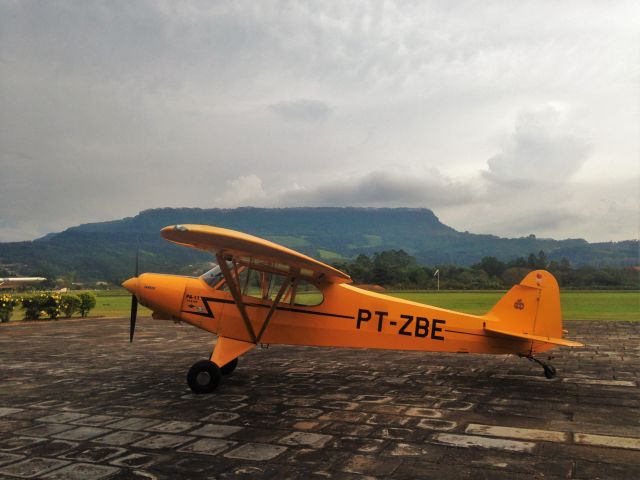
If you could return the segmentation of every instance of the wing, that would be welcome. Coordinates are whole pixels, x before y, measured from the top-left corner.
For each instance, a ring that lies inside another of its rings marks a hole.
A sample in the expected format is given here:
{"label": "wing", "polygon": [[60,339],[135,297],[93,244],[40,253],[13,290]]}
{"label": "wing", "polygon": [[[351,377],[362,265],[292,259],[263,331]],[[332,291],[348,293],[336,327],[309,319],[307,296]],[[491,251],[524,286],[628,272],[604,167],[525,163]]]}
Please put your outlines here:
{"label": "wing", "polygon": [[232,255],[237,258],[240,263],[248,265],[268,265],[284,273],[293,273],[297,276],[333,283],[347,283],[352,282],[350,276],[343,272],[305,255],[275,243],[250,235],[232,230],[217,227],[202,225],[176,225],[163,228],[160,233],[166,239],[174,243],[188,246],[198,249],[225,255]]}

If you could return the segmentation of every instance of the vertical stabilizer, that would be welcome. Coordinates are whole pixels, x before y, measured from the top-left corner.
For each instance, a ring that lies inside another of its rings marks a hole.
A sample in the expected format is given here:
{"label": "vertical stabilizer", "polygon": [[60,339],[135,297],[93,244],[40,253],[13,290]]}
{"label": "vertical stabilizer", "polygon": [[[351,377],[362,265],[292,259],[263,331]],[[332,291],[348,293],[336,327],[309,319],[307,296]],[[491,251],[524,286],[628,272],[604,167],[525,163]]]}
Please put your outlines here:
{"label": "vertical stabilizer", "polygon": [[521,283],[512,287],[498,303],[484,316],[486,320],[486,327],[521,334],[560,339],[562,338],[562,318],[558,283],[552,274],[543,270],[537,270],[528,274]]}

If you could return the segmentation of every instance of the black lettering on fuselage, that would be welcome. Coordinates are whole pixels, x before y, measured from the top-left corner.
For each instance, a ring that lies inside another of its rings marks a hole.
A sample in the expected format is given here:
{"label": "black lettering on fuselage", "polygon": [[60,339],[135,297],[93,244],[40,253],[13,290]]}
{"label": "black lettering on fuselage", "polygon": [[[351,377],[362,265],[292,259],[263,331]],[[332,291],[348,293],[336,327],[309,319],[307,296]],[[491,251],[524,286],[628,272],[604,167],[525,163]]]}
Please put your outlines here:
{"label": "black lettering on fuselage", "polygon": [[364,309],[360,309],[358,310],[357,321],[357,329],[361,329],[361,323],[364,322],[368,322],[371,318],[372,316],[371,311]]}
{"label": "black lettering on fuselage", "polygon": [[[402,321],[388,320],[389,327],[394,327],[399,324],[402,325],[397,332],[398,335],[409,336],[413,336],[417,338],[428,338],[441,341],[445,340],[444,336],[439,334],[445,330],[446,320],[440,319],[434,319],[430,320],[426,317],[401,314],[399,316]],[[362,308],[358,310],[356,318],[356,329],[363,329],[363,323],[369,322],[375,316],[377,319],[376,329],[378,333],[383,333],[385,319],[389,317],[389,312],[385,311],[373,311]]]}
{"label": "black lettering on fuselage", "polygon": [[427,318],[421,317],[416,317],[415,330],[415,336],[418,337],[423,338],[428,336],[429,322]]}
{"label": "black lettering on fuselage", "polygon": [[431,339],[438,340],[444,340],[443,336],[436,335],[437,332],[440,332],[444,329],[437,326],[440,324],[444,325],[446,322],[445,320],[435,319],[433,319],[432,324]]}
{"label": "black lettering on fuselage", "polygon": [[378,322],[377,331],[380,332],[382,331],[382,325],[384,316],[388,316],[388,312],[376,311],[375,313],[378,317]]}
{"label": "black lettering on fuselage", "polygon": [[412,335],[410,331],[407,331],[407,329],[412,322],[413,320],[413,316],[407,315],[400,315],[400,317],[406,319],[406,321],[400,329],[398,333],[398,334],[403,335],[410,336]]}

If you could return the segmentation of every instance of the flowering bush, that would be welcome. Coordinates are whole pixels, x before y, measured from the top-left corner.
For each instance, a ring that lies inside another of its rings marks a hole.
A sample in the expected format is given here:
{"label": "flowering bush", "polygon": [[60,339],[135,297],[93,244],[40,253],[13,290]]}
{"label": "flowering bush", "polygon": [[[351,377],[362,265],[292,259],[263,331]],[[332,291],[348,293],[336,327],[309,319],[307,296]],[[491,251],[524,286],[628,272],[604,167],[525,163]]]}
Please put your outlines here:
{"label": "flowering bush", "polygon": [[94,294],[90,292],[84,292],[77,295],[80,299],[81,303],[79,308],[81,317],[86,317],[91,309],[93,309],[96,305],[96,298]]}
{"label": "flowering bush", "polygon": [[26,296],[21,298],[22,307],[26,320],[36,320],[45,315],[44,307],[46,302],[47,294],[42,293],[38,294]]}
{"label": "flowering bush", "polygon": [[79,296],[72,294],[62,294],[60,301],[60,308],[65,317],[69,318],[75,313],[79,311],[81,304],[81,300]]}
{"label": "flowering bush", "polygon": [[42,308],[48,318],[55,319],[59,317],[62,312],[61,305],[61,294],[54,292],[45,295],[45,300],[43,301]]}
{"label": "flowering bush", "polygon": [[[13,300],[12,311],[14,306],[21,303],[25,316],[25,320],[36,320],[42,318],[47,318],[56,319],[60,317],[71,317],[75,312],[80,312],[81,316],[85,317],[96,304],[96,298],[94,294],[89,292],[81,293],[79,295],[67,294],[62,294],[55,292],[49,293],[40,293],[27,296]],[[0,309],[0,316],[5,311]],[[1,297],[4,299],[5,295]]]}
{"label": "flowering bush", "polygon": [[42,293],[26,296],[21,299],[22,306],[26,320],[36,320],[40,318],[47,318],[56,319],[63,313],[61,301],[61,294],[54,292],[52,293]]}
{"label": "flowering bush", "polygon": [[9,322],[12,312],[17,305],[20,304],[20,298],[14,297],[8,294],[2,294],[0,297],[0,322]]}

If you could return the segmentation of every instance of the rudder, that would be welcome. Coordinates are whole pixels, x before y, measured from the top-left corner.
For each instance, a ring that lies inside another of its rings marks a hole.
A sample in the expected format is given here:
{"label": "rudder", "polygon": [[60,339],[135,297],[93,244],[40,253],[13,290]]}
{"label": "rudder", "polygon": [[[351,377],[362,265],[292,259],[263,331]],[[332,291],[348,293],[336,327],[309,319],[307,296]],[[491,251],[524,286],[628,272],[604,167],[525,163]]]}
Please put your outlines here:
{"label": "rudder", "polygon": [[516,333],[562,339],[562,316],[558,283],[552,274],[544,270],[536,270],[528,274],[521,282],[510,289],[485,316],[487,327],[491,326]]}

